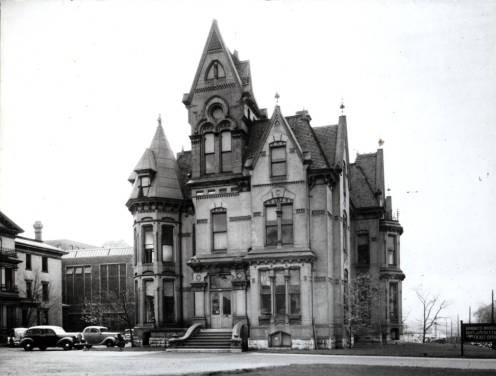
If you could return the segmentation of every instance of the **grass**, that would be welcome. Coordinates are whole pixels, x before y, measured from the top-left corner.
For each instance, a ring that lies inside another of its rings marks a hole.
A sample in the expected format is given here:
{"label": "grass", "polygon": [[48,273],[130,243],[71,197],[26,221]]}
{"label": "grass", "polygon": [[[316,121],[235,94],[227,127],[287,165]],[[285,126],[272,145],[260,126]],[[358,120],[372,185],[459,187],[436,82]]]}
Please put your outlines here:
{"label": "grass", "polygon": [[454,369],[427,368],[413,367],[378,366],[346,365],[330,365],[316,364],[314,365],[294,365],[278,367],[271,367],[248,370],[244,370],[229,372],[217,372],[202,374],[205,376],[232,376],[236,375],[257,376],[301,376],[305,375],[310,376],[395,376],[399,375],[406,376],[442,376],[446,375],[453,376],[495,376],[495,371],[491,370],[476,370]]}
{"label": "grass", "polygon": [[[446,358],[457,358],[461,357],[461,352],[460,345],[431,343],[422,344],[414,343],[397,343],[399,344],[371,345],[363,345],[350,349],[310,350],[287,350],[283,352],[311,354],[332,355],[356,355],[379,356],[435,357]],[[475,346],[468,344],[464,344],[464,357],[469,358],[496,358],[496,350]],[[264,352],[280,352],[283,350],[264,350]]]}

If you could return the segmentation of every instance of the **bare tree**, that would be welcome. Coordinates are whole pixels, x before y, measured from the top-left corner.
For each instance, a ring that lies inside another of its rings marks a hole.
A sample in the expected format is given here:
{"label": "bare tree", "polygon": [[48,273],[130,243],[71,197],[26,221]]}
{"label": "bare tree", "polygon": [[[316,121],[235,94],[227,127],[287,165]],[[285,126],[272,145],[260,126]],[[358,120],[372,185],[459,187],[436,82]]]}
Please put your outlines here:
{"label": "bare tree", "polygon": [[491,313],[492,308],[491,304],[486,304],[488,305],[481,305],[474,313],[475,318],[478,323],[490,323],[492,319],[491,317],[492,311]]}
{"label": "bare tree", "polygon": [[441,300],[439,295],[431,295],[428,293],[426,293],[420,289],[416,289],[415,291],[418,298],[422,306],[423,311],[423,315],[421,320],[422,332],[422,343],[425,343],[426,338],[426,334],[435,324],[436,326],[438,320],[442,318],[441,315],[442,311],[450,304],[445,300]]}
{"label": "bare tree", "polygon": [[51,309],[56,306],[58,302],[56,301],[53,286],[53,284],[42,280],[41,276],[39,271],[35,271],[32,281],[27,279],[26,288],[20,291],[25,298],[27,302],[24,309],[23,318],[23,325],[31,326],[32,324],[39,323],[40,320],[39,315],[43,310],[48,315]]}
{"label": "bare tree", "polygon": [[[123,291],[110,290],[105,296],[95,295],[94,294],[93,299],[86,299],[82,305],[82,321],[89,325],[96,325],[107,326],[108,319],[112,316],[114,323],[118,324],[120,327],[133,328],[135,315],[135,303],[131,289],[127,289]],[[131,330],[131,342],[133,342],[133,334]]]}
{"label": "bare tree", "polygon": [[352,342],[352,338],[361,331],[372,327],[372,318],[371,314],[373,302],[378,300],[380,297],[379,291],[376,287],[372,285],[370,275],[367,273],[360,273],[350,280],[347,286],[345,286],[345,321],[347,326],[349,338],[349,345],[351,348]]}

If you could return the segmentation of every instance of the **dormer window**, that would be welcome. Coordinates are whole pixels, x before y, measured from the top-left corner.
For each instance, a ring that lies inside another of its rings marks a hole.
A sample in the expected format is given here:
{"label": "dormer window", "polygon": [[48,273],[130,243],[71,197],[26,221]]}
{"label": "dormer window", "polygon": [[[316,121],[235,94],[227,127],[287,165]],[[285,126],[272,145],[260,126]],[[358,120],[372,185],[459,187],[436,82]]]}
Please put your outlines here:
{"label": "dormer window", "polygon": [[204,137],[204,153],[205,173],[207,174],[216,172],[215,171],[215,149],[214,134],[212,133],[207,133]]}
{"label": "dormer window", "polygon": [[287,172],[287,164],[286,147],[286,143],[282,141],[277,141],[270,144],[270,151],[271,177],[286,176]]}
{"label": "dormer window", "polygon": [[147,175],[143,175],[139,176],[138,181],[138,185],[141,193],[146,196],[147,195],[148,195],[150,187],[151,187],[151,177],[148,173]]}
{"label": "dormer window", "polygon": [[221,78],[225,78],[225,71],[222,65],[219,61],[216,60],[212,62],[207,71],[206,79],[209,80],[217,79]]}
{"label": "dormer window", "polygon": [[232,171],[232,156],[231,147],[232,149],[231,142],[231,133],[228,131],[225,131],[221,132],[221,160],[222,172],[228,172]]}

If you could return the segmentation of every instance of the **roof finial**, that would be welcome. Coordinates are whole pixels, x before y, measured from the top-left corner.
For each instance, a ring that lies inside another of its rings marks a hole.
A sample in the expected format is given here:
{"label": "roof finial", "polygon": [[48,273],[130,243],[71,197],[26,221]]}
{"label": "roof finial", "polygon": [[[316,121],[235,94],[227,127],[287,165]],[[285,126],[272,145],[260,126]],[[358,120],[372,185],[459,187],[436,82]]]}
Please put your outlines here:
{"label": "roof finial", "polygon": [[279,100],[280,96],[278,92],[275,93],[276,105],[280,104],[279,103]]}
{"label": "roof finial", "polygon": [[161,126],[162,124],[161,114],[159,113],[157,121],[158,121],[158,125]]}
{"label": "roof finial", "polygon": [[341,103],[340,107],[339,107],[341,111],[341,114],[343,117],[344,113],[345,106],[344,103],[343,98],[341,98]]}

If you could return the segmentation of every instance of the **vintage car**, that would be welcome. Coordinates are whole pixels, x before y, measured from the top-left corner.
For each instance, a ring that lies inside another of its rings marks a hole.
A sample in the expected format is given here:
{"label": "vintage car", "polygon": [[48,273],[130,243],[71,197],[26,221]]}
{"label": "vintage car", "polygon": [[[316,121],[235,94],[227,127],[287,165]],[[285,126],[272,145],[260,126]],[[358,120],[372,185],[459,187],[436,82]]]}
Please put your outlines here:
{"label": "vintage car", "polygon": [[109,332],[107,327],[101,326],[89,326],[84,329],[82,333],[83,339],[85,343],[86,348],[90,348],[94,345],[104,345],[108,347],[112,347],[116,345],[118,341],[117,336],[121,333],[117,332]]}
{"label": "vintage car", "polygon": [[20,346],[19,345],[19,344],[24,335],[27,330],[27,328],[13,328],[11,333],[9,337],[8,338],[8,345],[12,347]]}
{"label": "vintage car", "polygon": [[81,349],[83,347],[82,338],[80,333],[72,333],[66,332],[63,328],[56,326],[36,326],[28,328],[19,344],[19,346],[23,347],[25,351],[29,351],[36,347],[43,351],[50,347],[60,347],[66,350],[70,350],[73,348]]}

